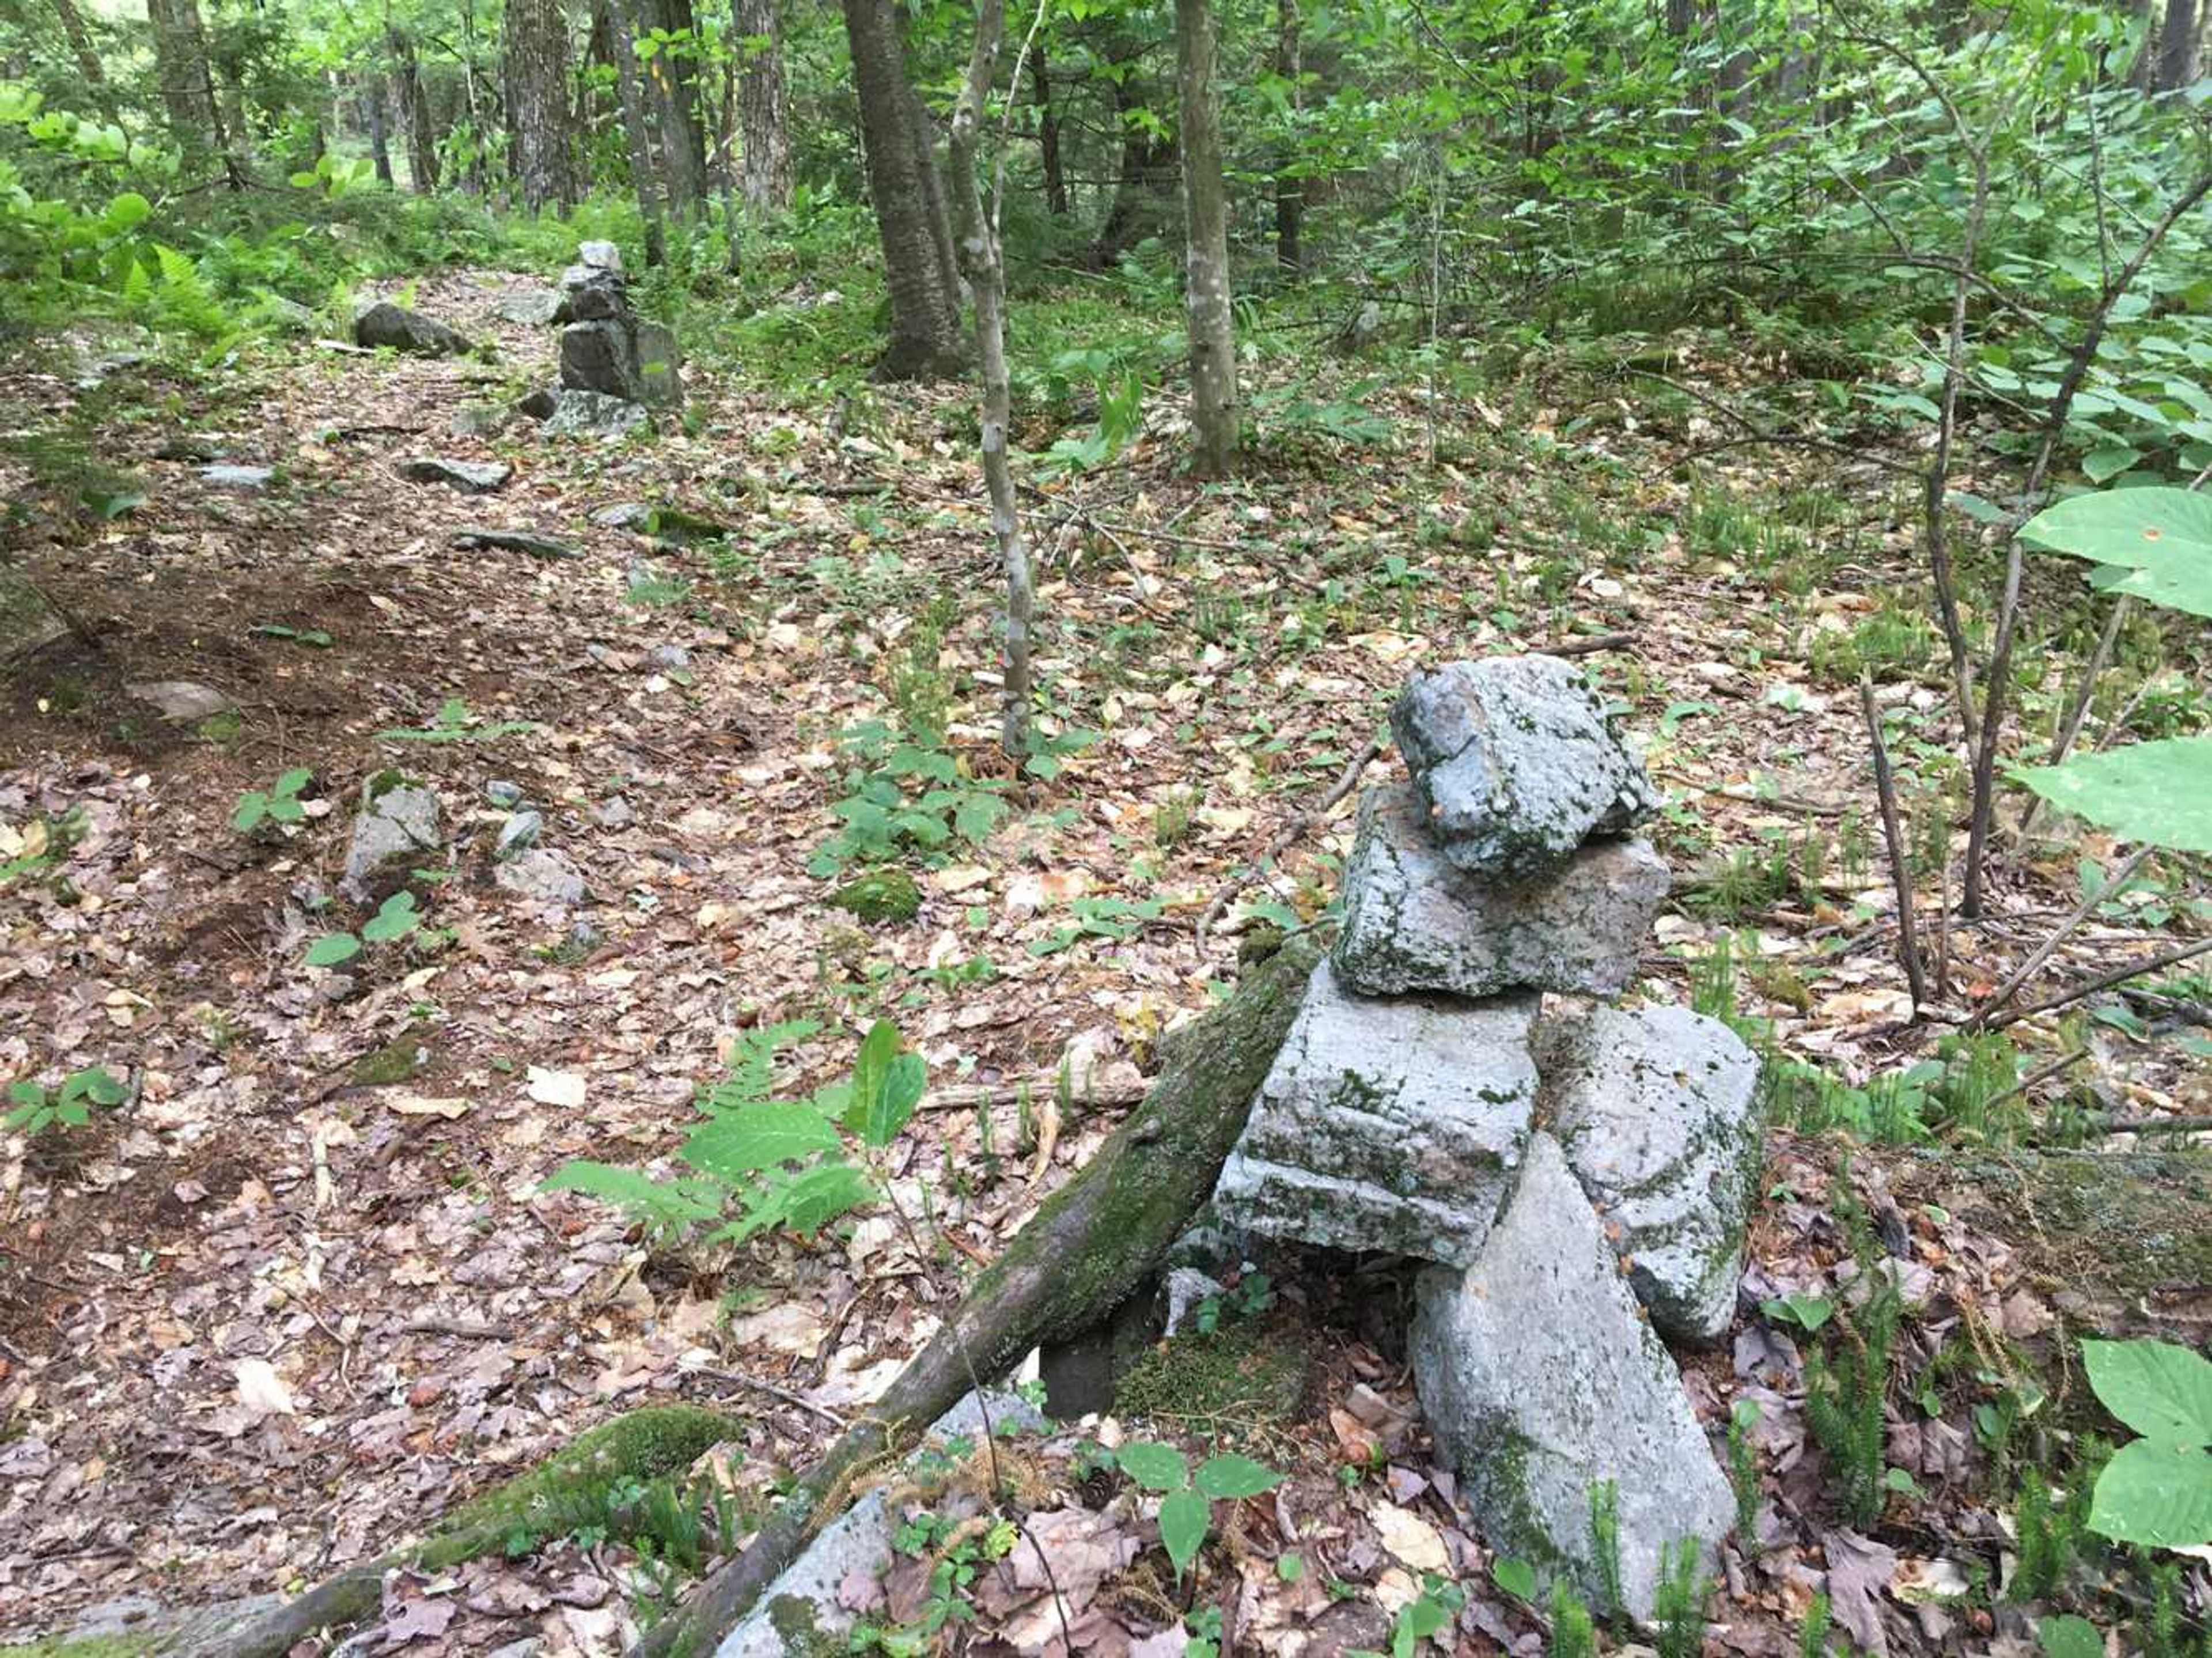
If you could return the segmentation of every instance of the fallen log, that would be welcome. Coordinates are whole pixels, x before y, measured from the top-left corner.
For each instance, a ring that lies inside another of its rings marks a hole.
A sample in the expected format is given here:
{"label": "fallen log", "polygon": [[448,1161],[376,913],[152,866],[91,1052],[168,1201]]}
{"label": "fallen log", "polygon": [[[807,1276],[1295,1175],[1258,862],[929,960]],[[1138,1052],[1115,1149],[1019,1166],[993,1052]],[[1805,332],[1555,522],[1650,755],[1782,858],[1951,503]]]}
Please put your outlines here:
{"label": "fallen log", "polygon": [[906,1366],[866,1419],[857,1422],[834,1443],[744,1551],[709,1576],[683,1606],[657,1624],[632,1651],[635,1658],[704,1658],[839,1511],[869,1471],[902,1454],[973,1387],[995,1380],[1038,1344],[1070,1339],[1095,1326],[1159,1270],[1169,1249],[1212,1193],[1222,1163],[1243,1132],[1250,1102],[1289,1030],[1318,953],[1309,941],[1296,942],[1251,971],[1234,998],[1171,1040],[1162,1073],[1144,1102],[1068,1183],[1049,1199],[969,1291],[929,1345]]}

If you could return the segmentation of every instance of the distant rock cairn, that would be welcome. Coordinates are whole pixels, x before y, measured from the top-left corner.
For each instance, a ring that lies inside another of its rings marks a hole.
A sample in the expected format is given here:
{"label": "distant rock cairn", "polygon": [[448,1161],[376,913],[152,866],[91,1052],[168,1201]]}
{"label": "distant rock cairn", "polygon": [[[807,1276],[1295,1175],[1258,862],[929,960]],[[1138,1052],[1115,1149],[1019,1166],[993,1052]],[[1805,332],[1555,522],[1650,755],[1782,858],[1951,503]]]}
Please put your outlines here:
{"label": "distant rock cairn", "polygon": [[[1577,670],[1560,659],[1529,655],[1457,662],[1414,676],[1393,708],[1392,728],[1412,780],[1369,791],[1344,882],[1342,932],[1320,966],[1215,1193],[1220,1218],[1260,1234],[1330,1248],[1387,1251],[1425,1260],[1409,1349],[1426,1415],[1492,1544],[1602,1600],[1616,1563],[1622,1612],[1647,1620],[1668,1551],[1692,1541],[1707,1565],[1735,1515],[1733,1495],[1660,1336],[1690,1344],[1717,1339],[1733,1318],[1761,1147],[1755,1058],[1725,1024],[1681,1009],[1545,1005],[1544,993],[1607,1000],[1627,988],[1668,878],[1662,859],[1634,831],[1658,806],[1649,777]],[[1601,1503],[1617,1516],[1618,1563],[1597,1560],[1591,1513]]]}

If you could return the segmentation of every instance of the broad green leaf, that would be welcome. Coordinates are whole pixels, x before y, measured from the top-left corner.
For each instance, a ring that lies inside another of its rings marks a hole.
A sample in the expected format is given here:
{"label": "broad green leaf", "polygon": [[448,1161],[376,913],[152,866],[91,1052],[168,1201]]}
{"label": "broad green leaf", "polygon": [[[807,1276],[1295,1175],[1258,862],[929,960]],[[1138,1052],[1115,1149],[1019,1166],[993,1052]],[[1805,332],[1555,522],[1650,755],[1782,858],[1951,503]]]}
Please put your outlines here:
{"label": "broad green leaf", "polygon": [[1493,1580],[1503,1592],[1525,1601],[1534,1601],[1537,1590],[1537,1578],[1534,1567],[1526,1560],[1512,1556],[1498,1556],[1492,1560],[1492,1571]]}
{"label": "broad green leaf", "polygon": [[2036,1625],[2038,1640],[2047,1658],[2104,1658],[2106,1648],[2101,1636],[2091,1623],[2077,1616],[2068,1615],[2042,1619]]}
{"label": "broad green leaf", "polygon": [[319,936],[311,943],[305,958],[306,964],[312,967],[332,967],[351,959],[361,952],[362,940],[350,932],[334,932]]}
{"label": "broad green leaf", "polygon": [[104,1066],[95,1066],[82,1069],[71,1074],[64,1082],[64,1092],[81,1095],[105,1106],[114,1106],[121,1103],[126,1096],[125,1084]]}
{"label": "broad green leaf", "polygon": [[267,814],[270,804],[267,796],[255,791],[240,795],[232,818],[234,828],[242,832],[248,832],[256,828]]}
{"label": "broad green leaf", "polygon": [[10,1084],[8,1091],[8,1097],[19,1104],[35,1108],[46,1104],[46,1092],[43,1086],[33,1081],[20,1080]]}
{"label": "broad green leaf", "polygon": [[806,1237],[840,1217],[873,1200],[876,1188],[864,1169],[842,1160],[823,1163],[793,1175],[773,1177],[781,1218],[780,1224]]}
{"label": "broad green leaf", "polygon": [[910,1119],[926,1088],[927,1066],[921,1054],[909,1052],[896,1055],[886,1069],[875,1096],[869,1105],[863,1133],[864,1143],[878,1151],[889,1146]]}
{"label": "broad green leaf", "polygon": [[1408,1650],[1422,1641],[1436,1635],[1444,1629],[1449,1621],[1450,1613],[1433,1595],[1425,1594],[1401,1607],[1394,1633],[1402,1637]]}
{"label": "broad green leaf", "polygon": [[2046,509],[2021,529],[2021,538],[2028,544],[2127,571],[2110,589],[2200,616],[2212,616],[2212,498],[2179,488],[2122,489],[2075,497]]}
{"label": "broad green leaf", "polygon": [[838,1150],[841,1144],[835,1126],[810,1104],[796,1102],[763,1102],[738,1110],[720,1113],[695,1131],[681,1148],[684,1159],[703,1171],[725,1178],[773,1168],[787,1162]]}
{"label": "broad green leaf", "polygon": [[2085,1367],[2096,1395],[2112,1414],[2139,1435],[2177,1446],[2202,1447],[2212,1444],[2212,1361],[2185,1347],[2150,1339],[2120,1341],[2084,1340],[2082,1346]]}
{"label": "broad green leaf", "polygon": [[898,1053],[901,1039],[896,1025],[890,1020],[879,1019],[867,1031],[856,1054],[852,1076],[852,1090],[848,1127],[864,1139],[893,1060]]}
{"label": "broad green leaf", "polygon": [[2132,1441],[2115,1454],[2096,1481],[2088,1521],[2089,1528],[2107,1538],[2148,1546],[2183,1549],[2212,1542],[2212,1455],[2147,1438]]}
{"label": "broad green leaf", "polygon": [[2140,451],[2124,446],[2114,446],[2097,448],[2084,457],[2082,465],[2083,473],[2094,483],[2100,485],[2132,467],[2142,458]]}
{"label": "broad green leaf", "polygon": [[2106,753],[2076,756],[2057,766],[2019,768],[2013,774],[2019,780],[2057,806],[2128,839],[2185,851],[2212,852],[2212,737],[2189,737],[2142,743]]}
{"label": "broad green leaf", "polygon": [[1256,1496],[1280,1484],[1284,1476],[1249,1458],[1235,1454],[1224,1454],[1209,1459],[1197,1468],[1193,1480],[1197,1490],[1209,1498],[1234,1499]]}
{"label": "broad green leaf", "polygon": [[1120,1467],[1139,1487],[1154,1491],[1177,1491],[1188,1485],[1188,1473],[1183,1455],[1171,1447],[1152,1442],[1136,1442],[1121,1447],[1115,1454]]}
{"label": "broad green leaf", "polygon": [[366,942],[390,942],[409,935],[420,926],[421,916],[416,913],[415,895],[410,890],[403,890],[387,898],[376,914],[361,929],[361,938]]}
{"label": "broad green leaf", "polygon": [[1203,1544],[1210,1527],[1210,1509],[1206,1499],[1194,1491],[1186,1490],[1173,1491],[1163,1500],[1158,1517],[1161,1540],[1180,1580]]}
{"label": "broad green leaf", "polygon": [[307,768],[295,768],[283,772],[278,779],[272,793],[275,797],[286,798],[297,795],[313,778],[313,769]]}

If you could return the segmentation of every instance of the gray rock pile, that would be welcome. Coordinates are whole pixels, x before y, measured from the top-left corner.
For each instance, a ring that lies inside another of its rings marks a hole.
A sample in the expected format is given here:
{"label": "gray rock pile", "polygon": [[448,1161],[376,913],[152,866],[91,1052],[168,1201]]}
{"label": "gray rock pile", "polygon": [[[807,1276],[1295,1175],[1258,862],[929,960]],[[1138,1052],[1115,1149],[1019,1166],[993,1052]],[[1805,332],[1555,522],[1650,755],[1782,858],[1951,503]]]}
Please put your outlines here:
{"label": "gray rock pile", "polygon": [[[1335,1248],[1387,1251],[1425,1261],[1410,1350],[1425,1409],[1492,1542],[1603,1600],[1616,1564],[1622,1611],[1646,1619],[1665,1552],[1691,1542],[1707,1562],[1734,1515],[1731,1492],[1661,1339],[1711,1342],[1732,1319],[1761,1144],[1755,1059],[1724,1024],[1681,1009],[1545,1005],[1545,995],[1608,999],[1627,988],[1668,877],[1661,859],[1632,832],[1658,805],[1643,767],[1576,670],[1554,658],[1457,662],[1413,679],[1391,718],[1411,782],[1369,792],[1345,879],[1342,928],[1332,957],[1320,965],[1215,1193],[1221,1219],[1261,1235]],[[1595,1558],[1592,1503],[1618,1513],[1618,1563]]]}
{"label": "gray rock pile", "polygon": [[683,400],[679,354],[671,330],[638,317],[630,305],[619,250],[610,241],[586,241],[580,248],[578,261],[563,273],[550,320],[559,325],[559,383],[541,410],[534,410],[548,434],[614,435],[646,423],[647,408],[679,408]]}

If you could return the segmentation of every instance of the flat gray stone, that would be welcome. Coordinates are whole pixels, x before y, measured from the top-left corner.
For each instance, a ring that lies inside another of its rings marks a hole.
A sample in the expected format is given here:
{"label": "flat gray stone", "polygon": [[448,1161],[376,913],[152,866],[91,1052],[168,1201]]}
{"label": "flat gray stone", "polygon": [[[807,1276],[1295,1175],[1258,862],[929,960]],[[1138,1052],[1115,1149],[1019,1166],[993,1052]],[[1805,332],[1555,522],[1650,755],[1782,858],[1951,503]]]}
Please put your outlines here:
{"label": "flat gray stone", "polygon": [[619,246],[609,240],[589,240],[580,243],[577,255],[578,264],[590,269],[606,271],[619,275],[624,270]]}
{"label": "flat gray stone", "polygon": [[682,358],[672,331],[660,324],[641,320],[635,324],[634,349],[644,401],[655,407],[680,407],[684,397],[681,376]]}
{"label": "flat gray stone", "polygon": [[1648,818],[1660,804],[1640,762],[1615,736],[1601,701],[1571,665],[1557,658],[1529,654],[1453,662],[1412,677],[1392,710],[1392,731],[1413,779],[1430,829],[1454,867],[1502,880],[1526,879],[1559,869],[1591,835],[1620,835]]}
{"label": "flat gray stone", "polygon": [[517,411],[495,404],[483,403],[468,403],[456,410],[447,422],[451,435],[465,439],[485,440],[497,435],[507,428],[515,416]]}
{"label": "flat gray stone", "polygon": [[1412,788],[1401,786],[1370,791],[1363,802],[1358,838],[1343,883],[1343,924],[1334,958],[1347,985],[1362,993],[1384,995],[1421,988],[1477,999],[1521,987],[1611,998],[1632,981],[1644,938],[1669,884],[1665,865],[1644,841],[1595,841],[1577,851],[1561,870],[1536,881],[1501,886],[1457,870],[1423,829],[1423,811]]}
{"label": "flat gray stone", "polygon": [[356,815],[340,890],[355,903],[365,905],[389,895],[385,890],[416,866],[443,859],[443,843],[440,834],[441,805],[436,794],[427,786],[390,773],[379,773],[363,785],[362,805]]}
{"label": "flat gray stone", "polygon": [[412,355],[444,355],[461,354],[470,349],[470,342],[450,327],[432,319],[387,301],[373,303],[358,313],[354,326],[355,343],[364,348],[386,347]]}
{"label": "flat gray stone", "polygon": [[651,521],[653,508],[645,502],[629,501],[615,503],[592,513],[592,522],[600,527],[644,531]]}
{"label": "flat gray stone", "polygon": [[413,482],[444,483],[468,493],[477,494],[493,492],[504,485],[513,476],[513,468],[503,463],[458,461],[435,457],[412,458],[401,465],[401,475]]}
{"label": "flat gray stone", "polygon": [[483,526],[466,526],[450,536],[452,545],[465,549],[482,548],[522,552],[535,557],[551,559],[574,559],[582,557],[581,550],[561,539],[532,532],[511,531]]}
{"label": "flat gray stone", "polygon": [[587,889],[583,875],[572,860],[561,852],[532,845],[495,865],[495,882],[502,889],[533,902],[550,908],[565,909],[585,902]]}
{"label": "flat gray stone", "polygon": [[198,472],[202,480],[217,487],[258,492],[266,489],[273,477],[273,469],[268,466],[234,464],[214,464],[202,466]]}
{"label": "flat gray stone", "polygon": [[204,684],[186,679],[130,683],[125,688],[131,696],[157,708],[165,718],[182,723],[195,723],[234,711],[234,704],[224,693]]}
{"label": "flat gray stone", "polygon": [[41,591],[24,575],[8,564],[0,562],[0,667],[10,664],[66,635],[69,626]]}
{"label": "flat gray stone", "polygon": [[1748,1216],[1762,1161],[1765,1134],[1756,1106],[1759,1060],[1734,1032],[1717,1020],[1677,1006],[1630,1011],[1601,1008],[1547,1025],[1541,1050],[1546,1115],[1587,1196],[1614,1229],[1613,1241],[1656,1330],[1671,1339],[1710,1344],[1727,1332],[1736,1308]]}
{"label": "flat gray stone", "polygon": [[1462,1266],[1474,1261],[1511,1188],[1536,1103],[1540,1079],[1530,1050],[1540,998],[1522,994],[1477,1004],[1426,995],[1377,999],[1346,991],[1330,962],[1317,963],[1298,1014],[1254,1103],[1243,1136],[1224,1168],[1213,1201],[1222,1220],[1260,1234],[1340,1249],[1382,1250]]}
{"label": "flat gray stone", "polygon": [[562,301],[559,291],[547,288],[531,288],[503,295],[495,306],[495,314],[509,324],[526,327],[542,327],[551,325]]}
{"label": "flat gray stone", "polygon": [[1419,1277],[1408,1351],[1419,1393],[1439,1450],[1458,1468],[1465,1494],[1492,1549],[1528,1559],[1546,1579],[1565,1575],[1604,1610],[1604,1583],[1592,1541],[1591,1491],[1608,1479],[1617,1487],[1620,1578],[1625,1612],[1640,1622],[1650,1618],[1662,1551],[1693,1539],[1705,1570],[1734,1520],[1734,1495],[1691,1406],[1673,1361],[1641,1315],[1601,1226],[1554,1139],[1540,1131],[1531,1137],[1517,1192],[1474,1266],[1462,1272],[1431,1266]]}
{"label": "flat gray stone", "polygon": [[495,859],[506,859],[538,843],[544,832],[543,815],[533,810],[516,810],[506,819],[499,831],[495,849]]}
{"label": "flat gray stone", "polygon": [[594,391],[563,386],[552,394],[551,408],[540,429],[541,437],[572,436],[617,437],[651,425],[649,412],[639,402]]}

